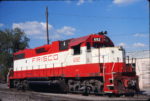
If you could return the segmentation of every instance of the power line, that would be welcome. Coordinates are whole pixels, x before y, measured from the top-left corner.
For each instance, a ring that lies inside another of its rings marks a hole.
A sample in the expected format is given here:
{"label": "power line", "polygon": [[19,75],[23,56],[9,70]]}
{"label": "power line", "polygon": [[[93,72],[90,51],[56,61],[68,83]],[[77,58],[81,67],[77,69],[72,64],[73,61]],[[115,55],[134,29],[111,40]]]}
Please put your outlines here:
{"label": "power line", "polygon": [[[34,2],[39,1],[49,1],[47,2],[55,1],[59,1],[57,2],[61,1],[65,1],[63,2],[68,1],[72,1],[70,2],[75,1],[76,2],[80,0],[0,0],[0,2],[3,1],[36,1]],[[91,2],[98,1],[104,1],[102,0],[94,0]],[[107,1],[111,1],[113,0],[109,0]]]}
{"label": "power line", "polygon": [[[148,11],[149,15],[149,67],[150,65],[150,0],[148,0],[149,6],[149,13]],[[149,68],[149,70],[150,70],[150,69]]]}
{"label": "power line", "polygon": [[137,20],[135,19],[140,20],[144,20],[148,18],[146,17],[130,17],[126,16],[126,17],[121,16],[123,17],[119,16],[121,17],[117,16],[99,16],[85,15],[71,14],[55,13],[51,13],[51,16],[68,16],[77,17],[90,18],[96,18],[101,19],[99,18],[106,19],[126,19]]}

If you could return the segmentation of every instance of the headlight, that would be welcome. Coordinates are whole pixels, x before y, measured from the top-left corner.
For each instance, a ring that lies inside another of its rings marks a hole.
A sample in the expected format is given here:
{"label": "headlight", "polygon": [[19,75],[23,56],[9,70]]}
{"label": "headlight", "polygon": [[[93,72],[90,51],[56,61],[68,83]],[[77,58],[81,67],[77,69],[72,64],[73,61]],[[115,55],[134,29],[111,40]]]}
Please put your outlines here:
{"label": "headlight", "polygon": [[135,86],[136,84],[136,80],[130,80],[128,83],[129,86]]}

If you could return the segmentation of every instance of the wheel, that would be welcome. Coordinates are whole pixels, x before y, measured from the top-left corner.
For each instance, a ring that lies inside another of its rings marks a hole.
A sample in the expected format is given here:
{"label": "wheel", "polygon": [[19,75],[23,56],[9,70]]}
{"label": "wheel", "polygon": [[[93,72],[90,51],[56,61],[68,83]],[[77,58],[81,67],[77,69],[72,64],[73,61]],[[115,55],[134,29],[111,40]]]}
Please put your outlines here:
{"label": "wheel", "polygon": [[62,81],[59,81],[59,88],[61,93],[68,93],[69,89],[68,85],[66,84],[64,80],[60,80]]}
{"label": "wheel", "polygon": [[96,80],[95,83],[95,88],[94,93],[97,94],[104,92],[103,91],[103,83],[100,81]]}
{"label": "wheel", "polygon": [[29,85],[27,80],[23,80],[25,81],[22,81],[23,88],[21,89],[25,90],[29,90]]}
{"label": "wheel", "polygon": [[86,86],[84,91],[83,94],[84,96],[88,96],[90,94],[91,88],[87,86]]}

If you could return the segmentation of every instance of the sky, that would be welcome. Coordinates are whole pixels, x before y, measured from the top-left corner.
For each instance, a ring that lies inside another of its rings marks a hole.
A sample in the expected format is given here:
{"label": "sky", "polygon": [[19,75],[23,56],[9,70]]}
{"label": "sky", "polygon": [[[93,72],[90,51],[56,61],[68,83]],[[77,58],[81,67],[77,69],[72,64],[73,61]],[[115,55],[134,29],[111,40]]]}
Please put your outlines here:
{"label": "sky", "polygon": [[79,37],[95,33],[106,30],[108,32],[107,36],[114,42],[115,46],[123,46],[128,52],[132,51],[136,51],[147,50],[149,49],[149,21],[148,0],[58,0],[53,0],[47,1],[49,0],[41,1],[32,0],[30,1],[0,1],[0,30],[8,29],[12,29],[17,27],[23,30],[30,39],[29,46],[33,48],[46,44],[46,28],[45,21],[46,23],[45,10],[48,6],[49,18],[49,33],[51,42],[58,40],[62,40]]}

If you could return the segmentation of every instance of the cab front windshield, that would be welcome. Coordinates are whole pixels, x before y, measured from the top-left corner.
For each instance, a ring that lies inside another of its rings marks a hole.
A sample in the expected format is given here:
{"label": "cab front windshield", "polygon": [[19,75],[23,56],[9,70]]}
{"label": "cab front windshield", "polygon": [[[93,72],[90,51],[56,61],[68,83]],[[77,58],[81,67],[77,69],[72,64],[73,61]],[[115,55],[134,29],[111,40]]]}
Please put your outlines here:
{"label": "cab front windshield", "polygon": [[91,42],[87,42],[87,50],[91,49],[89,48],[91,47],[95,48],[106,47],[113,47],[113,44],[111,42],[108,38],[100,39],[102,38],[93,38],[93,41]]}
{"label": "cab front windshield", "polygon": [[105,47],[109,47],[107,46],[109,45],[98,42],[93,42],[93,47],[96,48]]}
{"label": "cab front windshield", "polygon": [[113,47],[113,45],[112,45],[110,40],[108,38],[104,38],[102,42],[101,40],[99,41],[94,41],[93,40],[92,45],[94,48],[107,47]]}

